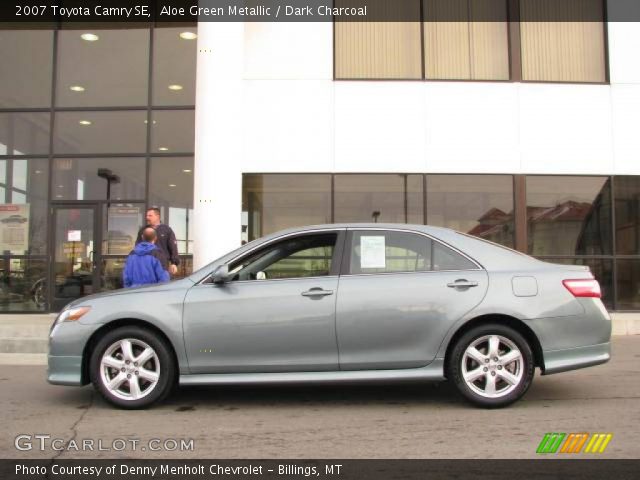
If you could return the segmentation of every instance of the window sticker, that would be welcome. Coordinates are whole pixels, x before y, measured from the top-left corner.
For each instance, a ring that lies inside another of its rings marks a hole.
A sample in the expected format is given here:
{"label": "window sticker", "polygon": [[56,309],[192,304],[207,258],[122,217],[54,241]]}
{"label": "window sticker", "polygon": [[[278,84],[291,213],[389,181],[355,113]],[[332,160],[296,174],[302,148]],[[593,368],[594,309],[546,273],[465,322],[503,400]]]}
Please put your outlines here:
{"label": "window sticker", "polygon": [[361,253],[360,260],[361,264],[360,267],[364,269],[369,268],[386,268],[385,255],[385,236],[362,236],[360,239],[360,247]]}

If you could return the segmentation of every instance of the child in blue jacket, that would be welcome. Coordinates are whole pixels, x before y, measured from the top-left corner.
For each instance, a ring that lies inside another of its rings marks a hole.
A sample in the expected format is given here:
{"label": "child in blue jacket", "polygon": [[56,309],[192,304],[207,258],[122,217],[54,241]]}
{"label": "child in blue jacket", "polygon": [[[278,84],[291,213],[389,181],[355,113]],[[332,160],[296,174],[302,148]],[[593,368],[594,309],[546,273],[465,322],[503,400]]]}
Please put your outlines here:
{"label": "child in blue jacket", "polygon": [[153,284],[170,281],[169,273],[164,267],[165,261],[161,252],[155,245],[157,236],[154,228],[147,228],[142,232],[143,241],[136,245],[134,249],[127,258],[123,274],[124,288],[135,287],[149,284]]}

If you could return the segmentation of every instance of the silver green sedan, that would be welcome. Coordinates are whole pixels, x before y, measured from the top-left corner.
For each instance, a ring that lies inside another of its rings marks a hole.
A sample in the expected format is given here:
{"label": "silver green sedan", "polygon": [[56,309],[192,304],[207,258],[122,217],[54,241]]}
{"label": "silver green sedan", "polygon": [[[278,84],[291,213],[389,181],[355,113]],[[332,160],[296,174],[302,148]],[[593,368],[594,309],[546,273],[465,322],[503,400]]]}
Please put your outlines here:
{"label": "silver green sedan", "polygon": [[503,407],[522,397],[530,386],[537,366],[544,375],[605,363],[610,359],[611,319],[600,300],[600,288],[587,267],[545,263],[512,250],[447,229],[417,225],[383,224],[334,224],[285,230],[249,243],[183,279],[165,284],[103,293],[72,302],[59,315],[50,332],[48,381],[56,385],[93,385],[110,403],[123,408],[143,408],[166,397],[175,385],[196,385],[420,381],[451,380],[464,397],[482,407]]}

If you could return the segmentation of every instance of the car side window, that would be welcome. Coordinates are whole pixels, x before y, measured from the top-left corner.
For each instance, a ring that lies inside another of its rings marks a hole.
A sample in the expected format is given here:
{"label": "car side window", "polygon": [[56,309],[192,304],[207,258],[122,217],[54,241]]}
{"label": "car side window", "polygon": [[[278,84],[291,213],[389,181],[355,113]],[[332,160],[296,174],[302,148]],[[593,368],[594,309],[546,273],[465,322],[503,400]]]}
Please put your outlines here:
{"label": "car side window", "polygon": [[258,251],[233,263],[229,267],[232,277],[232,281],[261,280],[312,277],[330,275],[333,256],[337,238],[336,232],[327,234],[305,235],[283,240]]}
{"label": "car side window", "polygon": [[431,267],[431,255],[432,241],[424,236],[410,233],[390,231],[355,231],[352,236],[349,274],[429,271]]}
{"label": "car side window", "polygon": [[396,273],[430,271],[459,270],[474,270],[478,268],[474,263],[452,249],[438,242],[421,235],[407,232],[385,231],[370,231],[355,231],[352,236],[349,274],[384,273]]}
{"label": "car side window", "polygon": [[433,251],[433,262],[432,269],[436,271],[451,270],[472,270],[478,268],[473,262],[451,249],[437,242],[434,242]]}

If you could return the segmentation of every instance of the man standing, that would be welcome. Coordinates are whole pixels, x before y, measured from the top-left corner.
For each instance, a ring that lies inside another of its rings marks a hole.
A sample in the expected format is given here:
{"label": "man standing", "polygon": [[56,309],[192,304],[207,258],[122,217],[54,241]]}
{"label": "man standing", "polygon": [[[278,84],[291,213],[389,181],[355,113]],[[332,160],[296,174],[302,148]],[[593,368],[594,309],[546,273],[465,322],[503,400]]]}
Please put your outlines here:
{"label": "man standing", "polygon": [[127,258],[123,274],[123,280],[125,288],[133,287],[164,282],[170,281],[169,273],[164,268],[162,254],[155,244],[157,237],[156,231],[150,227],[143,229],[142,241],[136,245],[134,249]]}
{"label": "man standing", "polygon": [[155,206],[146,210],[146,219],[147,225],[141,228],[137,235],[136,245],[143,241],[142,236],[144,229],[149,228],[153,228],[157,235],[156,246],[165,257],[163,264],[167,267],[170,274],[174,275],[177,273],[180,262],[175,234],[168,225],[161,223],[160,216],[160,209]]}

